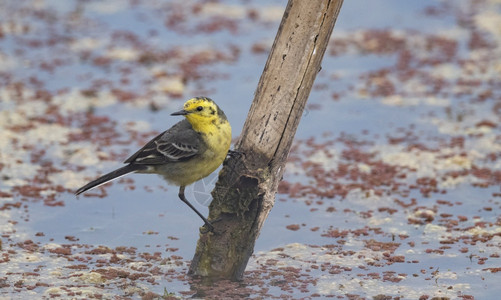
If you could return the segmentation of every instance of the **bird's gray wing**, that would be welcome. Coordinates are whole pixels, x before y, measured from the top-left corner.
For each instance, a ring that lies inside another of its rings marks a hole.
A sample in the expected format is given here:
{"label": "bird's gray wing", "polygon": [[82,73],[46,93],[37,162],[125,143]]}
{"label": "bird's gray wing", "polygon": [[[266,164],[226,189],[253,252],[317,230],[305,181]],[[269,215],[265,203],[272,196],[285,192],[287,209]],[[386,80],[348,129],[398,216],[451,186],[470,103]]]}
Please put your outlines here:
{"label": "bird's gray wing", "polygon": [[205,148],[201,138],[199,134],[193,130],[191,125],[187,120],[183,120],[174,125],[173,127],[162,133],[150,141],[142,148],[126,160],[125,163],[152,165],[163,164],[173,162],[183,161],[191,158],[202,152]]}

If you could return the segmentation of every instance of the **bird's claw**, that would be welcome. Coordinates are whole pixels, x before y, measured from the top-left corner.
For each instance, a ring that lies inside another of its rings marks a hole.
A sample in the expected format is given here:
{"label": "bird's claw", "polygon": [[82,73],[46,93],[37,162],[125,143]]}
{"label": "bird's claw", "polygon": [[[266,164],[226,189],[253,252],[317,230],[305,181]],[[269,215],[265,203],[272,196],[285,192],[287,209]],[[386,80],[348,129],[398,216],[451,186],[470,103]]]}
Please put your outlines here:
{"label": "bird's claw", "polygon": [[200,232],[203,234],[210,232],[214,233],[214,226],[211,224],[213,223],[221,221],[223,219],[220,217],[216,219],[211,221],[212,222],[207,222],[200,228]]}
{"label": "bird's claw", "polygon": [[214,232],[214,228],[212,224],[210,223],[205,223],[200,229],[200,233],[203,234],[205,234],[209,232]]}
{"label": "bird's claw", "polygon": [[234,150],[228,150],[228,154],[227,155],[231,157],[244,156],[245,156],[245,153],[243,152],[238,151]]}

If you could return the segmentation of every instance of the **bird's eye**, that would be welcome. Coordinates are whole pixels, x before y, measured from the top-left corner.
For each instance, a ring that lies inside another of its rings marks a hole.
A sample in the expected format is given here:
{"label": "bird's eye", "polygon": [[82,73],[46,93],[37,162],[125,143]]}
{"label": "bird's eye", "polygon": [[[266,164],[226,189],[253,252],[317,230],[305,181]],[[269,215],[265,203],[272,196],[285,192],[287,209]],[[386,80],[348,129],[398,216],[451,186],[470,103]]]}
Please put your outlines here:
{"label": "bird's eye", "polygon": [[196,111],[202,111],[203,109],[203,107],[202,106],[198,106],[196,109],[198,110]]}

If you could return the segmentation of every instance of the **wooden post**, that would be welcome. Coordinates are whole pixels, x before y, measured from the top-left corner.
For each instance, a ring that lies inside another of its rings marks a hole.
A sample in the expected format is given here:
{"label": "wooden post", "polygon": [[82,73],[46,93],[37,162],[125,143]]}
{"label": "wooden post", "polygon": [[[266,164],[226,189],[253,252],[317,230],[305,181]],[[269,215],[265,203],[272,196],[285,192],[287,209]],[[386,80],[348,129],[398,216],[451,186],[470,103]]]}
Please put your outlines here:
{"label": "wooden post", "polygon": [[[243,155],[235,155],[227,159],[212,194],[214,198],[210,206],[209,218],[215,227],[214,233],[201,234],[188,274],[214,279],[240,280],[254,248],[255,241],[274,203],[278,184],[281,179],[293,139],[316,75],[320,71],[322,59],[343,1],[339,0],[289,0],[270,54],[259,82],[256,93],[241,135],[234,148]],[[319,121],[318,128],[322,130],[322,125]]]}

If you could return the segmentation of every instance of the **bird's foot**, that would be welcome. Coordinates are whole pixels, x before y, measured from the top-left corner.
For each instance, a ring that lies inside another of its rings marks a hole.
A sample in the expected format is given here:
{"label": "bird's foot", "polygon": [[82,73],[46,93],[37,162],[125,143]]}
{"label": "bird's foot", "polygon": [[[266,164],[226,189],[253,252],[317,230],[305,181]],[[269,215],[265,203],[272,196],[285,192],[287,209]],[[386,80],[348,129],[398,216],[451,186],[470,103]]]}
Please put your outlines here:
{"label": "bird's foot", "polygon": [[201,228],[200,226],[200,232],[201,234],[205,234],[209,232],[214,232],[214,228],[213,226],[210,222],[206,222]]}
{"label": "bird's foot", "polygon": [[238,151],[234,150],[229,150],[227,155],[231,157],[236,157],[245,156],[245,153],[243,152]]}
{"label": "bird's foot", "polygon": [[207,221],[200,229],[200,233],[205,234],[209,232],[215,233],[214,232],[214,225],[213,227],[212,223],[218,222],[222,220],[222,218],[217,218],[217,219],[210,221],[212,222]]}

